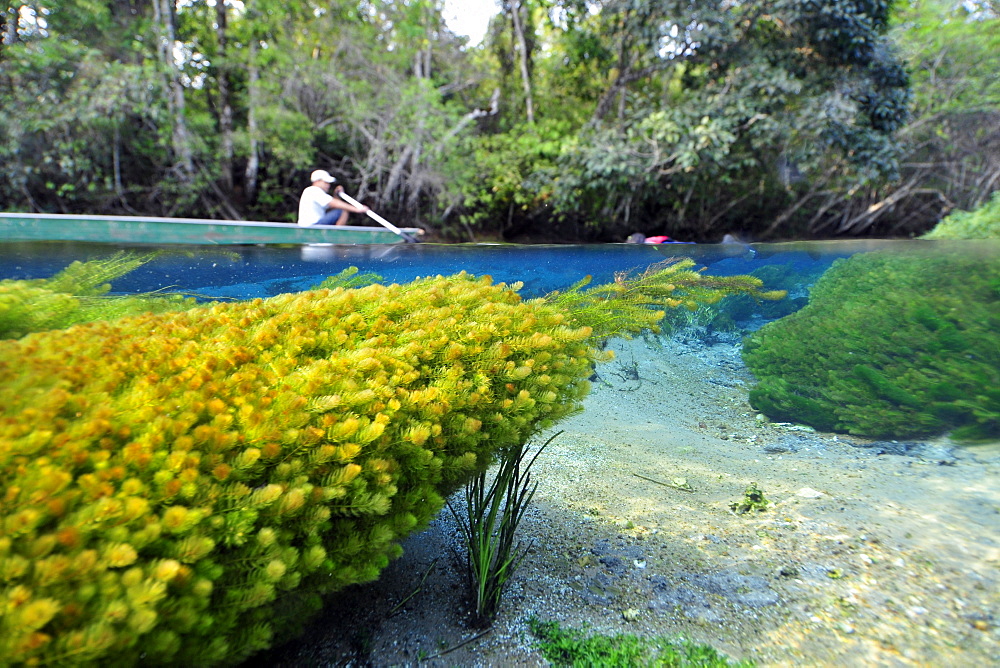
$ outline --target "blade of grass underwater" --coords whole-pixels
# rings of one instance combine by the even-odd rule
[[[498,469],[491,483],[487,487],[485,471],[478,475],[466,487],[465,494],[466,506],[464,519],[450,503],[449,508],[459,525],[467,550],[468,579],[471,596],[475,605],[475,622],[487,626],[497,614],[505,587],[528,551],[515,541],[518,527],[533,499],[538,483],[532,484],[530,469],[541,453],[562,431],[552,436],[526,461],[529,449],[524,445],[510,449],[500,455]]]

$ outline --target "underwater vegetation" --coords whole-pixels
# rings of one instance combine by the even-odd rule
[[[549,295],[548,299],[558,306],[572,313],[576,321],[585,323],[604,333],[605,337],[626,336],[636,332],[635,325],[640,322],[642,329],[658,329],[661,322],[670,328],[698,317],[703,309],[716,309],[733,298],[744,296],[756,304],[782,303],[788,290],[760,290],[765,282],[753,275],[717,276],[706,274],[690,258],[671,258],[653,265],[638,277],[621,272],[613,283],[586,289],[590,279],[585,278],[566,291]],[[650,307],[664,305],[673,309],[667,314],[660,313],[654,320]],[[669,272],[669,278],[664,278],[664,271]]]
[[[790,296],[799,293],[804,294],[805,287],[815,281],[822,272],[819,268],[806,273],[802,268],[784,264],[767,264],[753,270],[750,275],[757,278],[775,294],[781,293],[789,296],[781,299],[761,299],[759,295],[743,294],[733,294],[713,303],[700,303],[696,310],[676,309],[668,312],[661,325],[666,330],[675,331],[693,328],[702,328],[706,337],[711,337],[715,333],[737,332],[742,330],[750,320],[757,316],[765,320],[775,320],[797,311],[807,303],[805,296]]]
[[[126,296],[109,296],[110,286],[108,282],[128,273],[153,259],[156,253],[138,255],[127,253],[119,253],[108,259],[85,262],[75,262],[51,278],[27,280],[0,279],[0,339],[18,338],[32,332],[64,328],[72,325],[95,320],[106,320],[147,312],[160,312],[190,308],[196,301],[192,298],[166,294],[149,294]]]
[[[875,437],[929,436],[949,432],[956,441],[1000,438],[1000,264],[989,247],[975,253],[914,252],[903,256],[879,251],[836,261],[812,288],[808,305],[796,313],[764,326],[745,341],[743,357],[759,383],[750,392],[750,404],[773,419],[800,422],[822,429]]]
[[[357,267],[348,267],[336,275],[330,276],[317,285],[314,286],[310,289],[329,289],[344,288],[346,289],[364,287],[375,283],[382,282],[383,278],[379,275],[372,272],[368,272],[359,274]]]
[[[766,497],[763,491],[759,489],[756,483],[751,483],[745,490],[743,498],[737,501],[730,503],[730,510],[736,514],[741,515],[756,512],[762,512],[766,510],[770,502]]]
[[[669,668],[751,668],[757,664],[749,660],[732,660],[712,647],[690,641],[681,637],[643,637],[630,634],[618,634],[611,636],[588,633],[588,629],[567,628],[554,621],[543,621],[533,618],[528,621],[529,629],[538,641],[539,648],[546,660],[556,667],[570,667],[599,666],[605,668],[627,668],[641,666]]]
[[[449,500],[448,506],[461,531],[466,550],[467,583],[473,608],[473,623],[477,626],[485,627],[490,625],[498,612],[504,591],[512,576],[528,553],[531,545],[523,545],[516,540],[518,527],[537,490],[538,482],[531,479],[531,468],[538,457],[551,442],[563,432],[558,432],[531,453],[526,445],[499,451],[497,470],[491,482],[487,483],[487,472],[483,470],[466,484],[464,512],[456,509]]]
[[[724,298],[715,308],[719,314],[711,323],[716,329],[725,330],[725,324],[750,320],[757,313],[765,320],[775,320],[786,316],[802,308],[808,302],[805,297],[799,296],[778,300],[761,301],[749,295],[735,295]],[[800,268],[785,264],[767,264],[752,271],[750,275],[760,279],[764,285],[791,293],[801,290],[802,286],[816,280],[821,272],[817,268],[807,274]]]
[[[230,665],[298,631],[328,592],[374,578],[401,550],[398,541],[427,524],[443,508],[444,498],[488,465],[497,452],[524,444],[532,435],[579,409],[595,362],[610,358],[596,349],[600,338],[653,328],[664,314],[649,305],[686,305],[741,292],[772,298],[753,277],[707,277],[682,260],[585,291],[582,284],[549,299],[521,300],[516,288],[465,275],[422,279],[403,285],[327,289],[84,324],[0,342],[0,658],[14,664],[136,665]]]

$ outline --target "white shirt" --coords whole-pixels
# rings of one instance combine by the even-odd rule
[[[304,190],[300,199],[297,225],[302,226],[312,226],[317,224],[318,222],[327,211],[327,206],[334,198],[328,193],[318,186],[312,185]]]

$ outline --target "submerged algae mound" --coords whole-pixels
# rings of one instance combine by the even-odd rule
[[[321,605],[321,595],[374,577],[398,553],[400,538],[425,525],[443,506],[443,497],[489,463],[493,455],[578,410],[594,363],[605,357],[594,348],[599,336],[636,332],[663,317],[645,304],[677,305],[736,292],[760,293],[756,279],[716,279],[691,271],[683,261],[635,278],[585,290],[582,284],[549,300],[522,301],[515,289],[462,274],[399,285],[313,291],[242,303],[214,304],[179,313],[140,316],[41,333],[0,344],[0,657],[13,663],[212,665],[234,663],[292,633]]]
[[[804,423],[820,429],[884,438],[937,435],[950,432],[957,441],[1000,438],[1000,269],[995,246],[972,253],[917,247],[904,256],[885,252],[867,253],[836,261],[813,287],[806,308],[761,328],[744,343],[744,360],[759,382],[750,393],[751,404],[771,418]]]

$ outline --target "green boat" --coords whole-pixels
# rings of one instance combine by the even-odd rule
[[[11,213],[0,213],[0,240],[46,240],[103,242],[107,243],[231,245],[236,244],[389,244],[404,242],[404,237],[383,226],[330,226],[302,227],[289,223],[178,218]],[[417,239],[424,231],[414,228],[402,228],[402,232]]]

